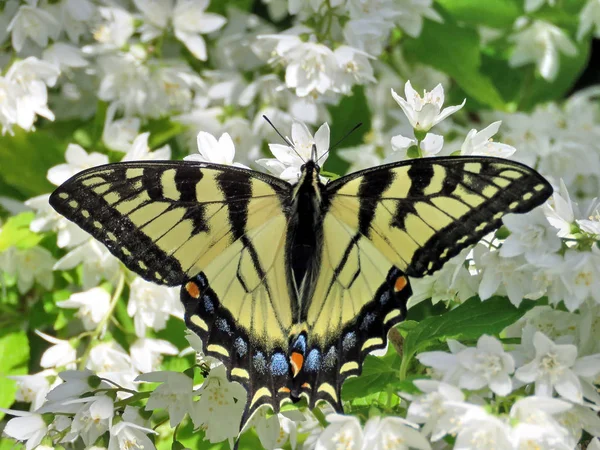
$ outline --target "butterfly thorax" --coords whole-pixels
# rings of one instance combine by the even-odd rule
[[[290,208],[290,225],[288,231],[287,249],[292,278],[291,282],[302,306],[311,296],[319,270],[321,254],[323,222],[322,208],[323,196],[325,187],[319,178],[320,167],[310,159],[302,168],[301,175],[298,182],[294,187]],[[297,319],[302,320],[303,314],[303,309],[301,305],[297,313]]]

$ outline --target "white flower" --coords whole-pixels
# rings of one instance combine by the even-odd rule
[[[359,449],[363,448],[363,432],[360,423],[356,417],[337,414],[329,414],[326,418],[329,424],[321,433],[316,443],[315,450],[333,450],[341,448],[350,449]]]
[[[102,137],[103,142],[108,148],[119,151],[126,152],[131,148],[134,140],[138,134],[141,124],[140,118],[136,117],[125,117],[115,120],[115,116],[119,107],[119,102],[112,102],[107,108]]]
[[[593,29],[594,37],[600,36],[600,0],[588,0],[584,7],[582,9],[579,15],[579,27],[577,33],[577,39],[580,40]]]
[[[366,82],[376,82],[371,64],[369,59],[375,59],[370,55],[360,50],[349,46],[344,45],[337,48],[334,52],[335,57],[341,70],[340,74],[337,81],[337,88],[343,93],[350,93],[354,84],[363,84]]]
[[[312,148],[316,145],[316,160],[320,165],[324,164],[328,154],[330,139],[330,130],[328,124],[324,123],[317,131],[313,137],[304,123],[294,122],[292,126],[292,138],[287,140],[293,144],[293,148],[287,145],[275,144],[269,144],[269,147],[276,159],[261,159],[256,162],[265,167],[275,175],[285,180],[293,181],[297,181],[301,172],[300,167],[312,158]]]
[[[399,417],[386,417],[382,418],[377,416],[372,418],[365,424],[363,440],[363,449],[376,450],[384,450],[389,449],[404,450],[413,449],[428,450],[432,448],[426,438],[418,431],[418,426]]]
[[[502,396],[508,395],[512,390],[512,382],[510,376],[515,370],[515,362],[512,356],[504,351],[502,344],[499,340],[494,337],[486,335],[482,335],[478,340],[476,348],[470,347],[464,349],[457,354],[457,358],[464,371],[460,376],[459,385],[460,387],[472,390],[477,390],[487,386],[496,394]]]
[[[366,17],[350,19],[345,25],[343,30],[345,41],[352,46],[373,55],[379,55],[383,52],[384,46],[390,31],[394,27],[393,23],[380,17],[367,16]]]
[[[102,72],[100,85],[97,91],[98,98],[108,102],[118,102],[122,107],[126,117],[138,115],[145,117],[152,117],[156,115],[155,102],[160,91],[152,79],[149,67],[145,64],[144,57],[132,51],[126,53],[110,54],[98,58],[98,64]]]
[[[69,341],[64,341],[48,335],[36,329],[35,333],[43,339],[55,345],[49,348],[43,353],[39,364],[45,369],[52,367],[65,367],[70,368],[70,367],[77,357],[77,352],[73,347]]]
[[[526,383],[535,383],[535,391],[536,395],[551,397],[554,390],[562,397],[575,403],[583,403],[583,389],[581,377],[592,377],[600,372],[600,360],[597,356],[577,358],[578,349],[575,345],[568,344],[562,345],[556,344],[543,333],[537,331],[532,339],[535,350],[535,357],[531,362],[517,369],[515,373],[516,378]]]
[[[434,0],[402,0],[404,1],[396,2],[398,5],[398,16],[394,21],[410,36],[414,38],[419,36],[421,33],[424,17],[437,22],[443,22],[441,17],[432,6]]]
[[[62,28],[70,40],[75,44],[79,43],[80,36],[89,32],[89,23],[93,18],[96,13],[96,6],[89,0],[64,0],[60,2],[60,17],[62,20]]]
[[[73,223],[65,218],[54,210],[49,203],[49,194],[43,194],[25,201],[25,205],[36,211],[36,217],[30,222],[30,230],[36,233],[49,231],[53,231],[57,233],[57,245],[61,248],[78,245],[90,238],[89,234]]]
[[[209,162],[217,164],[232,165],[245,168],[247,167],[239,163],[234,163],[235,153],[235,145],[229,133],[222,133],[218,141],[212,134],[202,131],[197,134],[197,146],[199,154],[194,154],[184,157],[185,160],[205,162]]]
[[[85,59],[81,50],[77,47],[73,45],[60,42],[56,42],[44,50],[42,58],[63,70],[71,68],[80,68],[88,66],[89,62]]]
[[[573,204],[571,200],[567,189],[563,181],[561,179],[559,190],[555,191],[551,199],[544,204],[543,208],[548,222],[554,227],[558,229],[557,236],[563,238],[572,236],[572,226],[575,221],[575,217],[576,205]]]
[[[75,415],[71,427],[71,431],[80,435],[87,448],[93,445],[100,436],[109,430],[110,424],[114,414],[114,407],[113,400],[109,397],[102,394],[97,396],[87,397],[79,399],[69,400],[70,404],[84,403],[84,405]]]
[[[511,233],[505,241],[500,249],[500,256],[505,257],[512,257],[520,255],[524,255],[526,260],[533,264],[538,263],[549,253],[557,252],[561,247],[561,241],[556,235],[545,216],[542,209],[537,208],[526,214],[509,214],[503,217],[503,223],[508,228]]]
[[[512,257],[510,258],[501,256],[499,251],[488,251],[483,245],[479,245],[474,249],[474,253],[477,269],[483,273],[479,287],[478,292],[481,299],[485,300],[496,294],[505,294],[515,306],[519,305],[527,295],[532,293],[533,275],[534,267],[526,261],[523,256]]]
[[[182,421],[186,413],[192,412],[192,399],[193,381],[190,377],[183,373],[168,371],[162,372],[153,372],[144,374],[137,377],[135,381],[142,381],[155,383],[158,382],[163,383],[153,391],[148,400],[146,406],[146,410],[167,409],[171,427],[174,427]]]
[[[443,382],[458,385],[459,380],[464,371],[464,370],[459,361],[458,354],[468,347],[453,339],[448,339],[447,344],[451,352],[437,351],[423,352],[417,355],[417,358],[421,364],[431,367],[435,370],[436,374],[441,376]]]
[[[402,394],[403,397],[408,397],[411,401],[407,413],[407,420],[419,424],[424,424],[422,431],[425,436],[431,434],[431,441],[435,442],[447,434],[456,433],[460,420],[455,413],[456,411],[450,405],[454,403],[459,404],[464,401],[465,397],[461,390],[449,384],[437,381],[424,379],[418,379],[413,382],[417,388],[423,392],[423,395],[410,396]]]
[[[515,48],[510,57],[509,64],[512,67],[519,67],[527,64],[534,63],[541,76],[548,81],[553,81],[558,73],[559,65],[559,52],[571,57],[577,55],[577,49],[562,29],[545,21],[535,20],[531,25],[509,37],[510,40],[515,43]]]
[[[127,309],[128,314],[133,317],[137,337],[145,337],[146,329],[148,327],[156,331],[162,330],[166,327],[166,323],[170,315],[182,317],[182,307],[179,301],[176,289],[154,284],[137,277],[130,285],[130,294]]]
[[[126,421],[122,421],[111,427],[110,432],[110,442],[109,440],[108,450],[119,450],[123,449],[132,450],[155,450],[156,448],[153,443],[147,435],[150,434],[157,434],[159,433],[149,428],[140,426],[136,424]]]
[[[514,154],[516,149],[510,145],[494,142],[491,137],[497,133],[502,122],[498,121],[491,124],[479,132],[474,129],[469,131],[461,148],[461,155],[473,155],[492,156],[504,158],[508,158]]]
[[[83,48],[84,52],[93,53],[99,53],[116,50],[125,46],[135,31],[134,18],[131,14],[124,9],[117,6],[103,7],[97,8],[101,18],[94,31],[93,35],[98,44],[87,46]]]
[[[195,393],[201,395],[200,400],[194,403],[193,411],[190,415],[195,427],[202,427],[205,431],[205,438],[212,443],[234,438],[238,435],[241,417],[246,401],[246,390],[238,383],[227,381],[225,366],[221,364],[212,368],[200,389]]]
[[[463,107],[466,101],[465,99],[461,105],[449,107],[442,109],[444,101],[444,89],[440,83],[430,92],[424,91],[423,98],[413,89],[409,80],[405,85],[405,93],[406,99],[401,97],[392,89],[392,95],[395,100],[402,109],[413,128],[417,130],[427,131],[440,122]]]
[[[321,44],[309,42],[301,42],[285,53],[285,57],[288,64],[286,68],[285,79],[286,85],[290,88],[295,88],[297,96],[302,97],[309,95],[314,92],[324,94],[329,90],[336,88],[336,81],[339,72],[338,63],[334,54],[327,46]]]
[[[490,448],[507,449],[512,449],[511,436],[511,430],[509,426],[500,419],[489,414],[482,408],[478,406],[470,405],[465,409],[466,413],[462,421],[463,423],[456,437],[455,449],[466,450],[486,450]]]
[[[530,396],[521,399],[514,403],[509,414],[511,423],[515,424],[512,431],[513,448],[521,449],[530,448],[548,448],[566,450],[574,448],[575,444],[567,429],[561,426],[554,416],[563,413],[573,406],[569,403],[558,399],[534,396]]]
[[[45,48],[48,44],[49,39],[56,40],[60,32],[60,25],[52,15],[39,7],[27,5],[22,5],[8,26],[8,31],[11,32],[13,48],[18,52],[22,49],[27,38],[29,38],[41,48]]]
[[[568,293],[563,300],[570,311],[576,310],[586,299],[590,298],[600,304],[600,249],[594,245],[590,251],[579,251],[572,249],[566,249],[564,256],[564,261],[557,272]]]
[[[33,286],[36,281],[49,291],[54,283],[54,279],[52,271],[55,261],[50,252],[42,247],[37,246],[26,249],[19,249],[15,247],[11,247],[4,253],[0,259],[0,269],[17,278],[17,286],[20,293],[23,294],[29,291]]]
[[[146,132],[136,137],[125,155],[121,161],[130,161],[153,160],[170,159],[171,155],[171,150],[169,145],[167,144],[153,151],[150,151],[148,140],[150,133]]]
[[[124,387],[131,389],[135,388],[134,380],[137,374],[132,365],[130,356],[123,350],[121,346],[114,341],[110,341],[94,346],[90,352],[86,367],[96,373],[100,377],[108,379],[115,382]]]
[[[79,172],[86,169],[100,165],[108,164],[109,160],[107,156],[96,152],[88,153],[79,144],[69,144],[65,152],[65,157],[66,163],[60,164],[49,169],[47,175],[48,180],[56,186],[60,185]]]
[[[144,15],[148,22],[143,29],[143,40],[150,40],[160,35],[162,29],[166,29],[169,19],[172,19],[175,37],[197,58],[203,61],[207,60],[206,44],[201,34],[208,34],[218,30],[226,23],[226,18],[216,14],[205,12],[210,0],[178,0],[173,8],[173,0],[160,2],[140,0],[133,0],[136,5]]]
[[[292,448],[296,448],[297,422],[303,422],[305,419],[304,415],[298,410],[285,411],[277,414],[267,415],[268,408],[260,407],[256,412],[244,428],[243,433],[247,429],[254,427],[262,445],[265,449],[272,450],[283,447],[289,441]]]
[[[88,239],[87,241],[71,250],[58,261],[54,265],[54,270],[68,270],[74,268],[83,263],[82,285],[84,289],[89,289],[98,285],[101,280],[113,281],[121,269],[117,258],[112,255],[104,245],[93,239]]]
[[[60,72],[56,65],[32,57],[28,57],[12,64],[8,70],[4,79],[0,79],[0,91],[6,99],[0,110],[3,118],[4,129],[11,131],[10,127],[11,123],[15,123],[25,130],[30,131],[33,127],[37,114],[50,120],[54,120],[54,115],[47,105],[48,97],[47,87],[55,84]]]
[[[86,330],[94,330],[104,318],[109,311],[110,295],[107,291],[99,287],[82,292],[73,294],[66,300],[58,302],[57,305],[62,308],[71,308],[78,309],[76,316],[82,320],[83,325]]]
[[[145,373],[157,370],[162,361],[162,355],[174,355],[178,354],[178,349],[174,345],[167,341],[158,339],[144,338],[138,338],[130,347],[130,353],[133,366],[142,373]]]
[[[54,412],[61,412],[53,409],[54,406],[67,404],[72,400],[79,398],[83,394],[91,392],[95,389],[102,389],[111,387],[105,382],[100,380],[92,371],[86,369],[84,370],[68,370],[60,372],[58,375],[64,382],[55,387],[48,393],[47,398],[48,403],[44,404],[43,412],[53,411]]]
[[[432,133],[427,133],[424,139],[419,142],[416,138],[410,138],[400,135],[393,136],[391,139],[392,150],[398,154],[400,159],[406,159],[409,148],[418,144],[422,157],[432,157],[437,155],[442,150],[444,142],[443,136]]]
[[[46,400],[46,396],[50,390],[50,384],[49,377],[54,377],[57,373],[52,370],[43,370],[45,371],[30,375],[20,375],[8,376],[6,377],[16,381],[17,389],[15,399],[22,402],[31,403],[31,410],[34,411],[41,407]]]
[[[20,441],[25,441],[25,450],[31,450],[38,446],[46,435],[48,427],[40,414],[0,408],[2,412],[16,416],[8,421],[3,431],[6,435]]]

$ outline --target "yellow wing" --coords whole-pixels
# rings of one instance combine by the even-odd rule
[[[181,298],[186,310],[186,324],[202,338],[206,353],[220,359],[228,367],[228,375],[246,387],[253,409],[263,403],[279,404],[275,394],[287,381],[287,347],[294,305],[297,301],[288,285],[285,258],[285,243],[288,219],[286,203],[290,196],[290,185],[276,178],[245,169],[204,163],[148,161],[112,164],[91,169],[74,176],[52,194],[50,201],[54,208],[100,241],[130,269],[147,280],[171,286],[182,285]]]
[[[539,205],[553,192],[545,179],[528,167],[507,160],[479,157],[452,157],[419,159],[377,167],[349,175],[327,185],[328,207],[324,217],[321,269],[312,298],[301,300],[308,335],[306,374],[298,383],[308,383],[304,390],[313,405],[320,398],[341,409],[340,397],[342,383],[347,376],[360,374],[364,358],[371,350],[385,347],[389,328],[406,317],[406,301],[412,295],[407,276],[422,277],[439,269],[446,261],[500,226],[502,215],[511,212],[526,212]]]

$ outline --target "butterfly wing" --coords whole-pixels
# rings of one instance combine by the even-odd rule
[[[449,157],[420,159],[386,165],[351,174],[327,184],[328,208],[324,218],[321,269],[312,298],[303,302],[310,341],[308,346],[304,392],[309,396],[312,406],[319,399],[324,399],[341,410],[340,396],[342,383],[348,376],[360,374],[365,356],[371,351],[385,346],[387,333],[392,326],[406,317],[406,302],[411,294],[407,276],[420,277],[433,273],[452,257],[500,226],[503,214],[527,212],[542,203],[552,194],[552,187],[537,172],[521,164],[501,159],[480,157]]]
[[[288,219],[287,203],[290,196],[291,185],[273,177],[241,168],[202,163],[149,161],[112,164],[89,169],[71,178],[52,194],[49,202],[60,213],[77,224],[102,243],[130,269],[147,280],[170,286],[182,285],[181,298],[186,310],[186,324],[201,337],[206,353],[219,359],[227,366],[229,378],[238,381],[248,390],[249,405],[254,409],[264,402],[278,407],[277,390],[287,382],[287,340],[292,321],[293,290],[289,290],[285,259],[285,242]]]

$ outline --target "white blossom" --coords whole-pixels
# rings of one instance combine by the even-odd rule
[[[594,37],[600,36],[600,0],[588,0],[584,7],[581,10],[579,14],[579,27],[577,33],[577,39],[580,40],[591,31],[593,30]]]
[[[86,330],[93,330],[99,325],[108,313],[110,301],[110,294],[104,289],[98,287],[82,292],[73,294],[66,300],[56,303],[60,308],[71,308],[78,309],[76,316],[82,320],[83,325]]]
[[[246,166],[238,163],[234,163],[235,153],[235,145],[229,133],[223,133],[218,141],[212,134],[202,131],[197,134],[197,146],[199,154],[194,154],[184,157],[185,160],[216,163],[217,164],[232,165],[246,168]]]
[[[48,41],[57,39],[60,29],[60,25],[50,13],[34,5],[22,5],[8,26],[8,29],[11,33],[13,48],[17,51],[21,51],[28,37],[40,47],[44,48],[48,45]]]
[[[89,168],[104,164],[108,164],[109,160],[107,156],[96,152],[88,153],[79,144],[69,144],[65,152],[65,157],[66,163],[60,164],[49,169],[47,175],[48,180],[56,186],[60,185],[79,172]]]
[[[578,351],[575,345],[568,344],[560,345],[555,343],[541,332],[537,331],[532,339],[535,350],[535,356],[533,360],[516,370],[515,377],[526,383],[535,383],[535,389],[536,395],[551,397],[554,390],[562,397],[576,403],[583,403],[583,389],[581,377],[590,377],[600,373],[600,357],[596,355],[589,357],[577,358]]]
[[[103,142],[108,148],[119,151],[126,152],[133,147],[132,145],[138,134],[141,124],[140,118],[136,117],[125,117],[118,119],[114,119],[120,106],[118,102],[113,102],[107,108],[102,137]]]
[[[417,425],[398,417],[386,417],[382,418],[377,416],[368,420],[364,427],[363,446],[364,449],[380,450],[392,449],[403,450],[413,449],[430,450],[431,446],[425,437],[419,431]]]
[[[509,61],[510,67],[519,67],[527,64],[534,63],[541,76],[548,81],[553,81],[557,76],[560,62],[559,59],[559,52],[572,57],[577,54],[577,49],[562,29],[545,21],[535,20],[528,26],[518,31],[508,39],[515,43],[515,47],[510,57]]]
[[[261,159],[256,162],[267,169],[273,174],[285,180],[294,181],[298,180],[301,172],[301,166],[311,159],[313,146],[316,146],[316,162],[321,165],[326,161],[329,149],[330,139],[330,130],[327,123],[323,124],[317,131],[313,137],[306,125],[300,122],[294,122],[292,126],[291,139],[287,138],[293,147],[287,145],[277,144],[269,144],[269,147],[276,159]]]
[[[52,370],[44,370],[44,371],[29,375],[14,375],[6,377],[16,381],[17,389],[15,399],[22,402],[31,403],[31,410],[34,411],[42,406],[51,387],[49,378],[54,376],[57,374]]]
[[[128,314],[134,318],[134,324],[137,337],[145,337],[147,327],[159,331],[165,328],[168,318],[172,315],[183,317],[182,311],[182,307],[179,301],[177,292],[172,288],[167,287],[148,282],[138,277],[130,284],[130,294],[127,309]]]
[[[158,339],[146,338],[138,338],[130,347],[130,353],[133,366],[142,373],[151,372],[158,369],[162,361],[162,355],[178,355],[178,349],[174,345],[167,341]]]
[[[113,51],[124,47],[128,42],[135,30],[133,15],[124,9],[116,5],[114,6],[103,6],[98,8],[99,15],[100,19],[96,25],[93,36],[97,43],[83,48],[84,51],[92,54]]]
[[[16,416],[8,421],[5,426],[3,432],[7,435],[19,441],[25,441],[25,450],[32,450],[38,446],[46,435],[48,427],[40,414],[14,410],[8,410],[0,407],[0,411]]]
[[[202,397],[193,406],[193,411],[190,415],[195,426],[205,430],[205,439],[212,443],[235,438],[239,431],[239,426],[246,399],[246,391],[240,384],[227,381],[225,366],[221,364],[212,368],[200,389],[195,392]]]
[[[150,396],[146,405],[146,409],[150,410],[161,409],[166,409],[169,415],[171,427],[174,427],[182,421],[186,413],[192,412],[192,396],[193,380],[185,374],[177,372],[152,372],[138,376],[136,381],[155,382],[163,383],[155,389]]]
[[[413,88],[409,80],[405,85],[405,99],[400,96],[392,89],[392,96],[401,108],[413,128],[417,130],[427,131],[440,122],[463,107],[466,100],[460,105],[442,108],[444,101],[444,89],[440,83],[431,92],[425,91],[422,98]]]
[[[524,255],[526,260],[533,264],[538,263],[550,253],[557,252],[561,247],[561,241],[557,236],[554,229],[552,229],[546,217],[541,209],[536,209],[526,214],[508,214],[503,217],[503,223],[508,228],[511,233],[505,241],[500,249],[500,256],[509,258],[520,255]]]
[[[98,396],[86,397],[70,401],[71,404],[83,403],[84,405],[75,415],[71,427],[71,431],[80,435],[87,448],[93,445],[100,436],[109,430],[111,421],[114,415],[114,404],[110,397],[103,395],[96,395]]]
[[[48,249],[38,246],[23,249],[19,249],[15,247],[11,247],[2,254],[0,254],[0,269],[17,278],[17,286],[20,293],[23,294],[29,291],[33,287],[35,282],[41,284],[45,289],[50,290],[54,283],[54,279],[52,271],[55,261]]]
[[[331,414],[326,417],[329,424],[322,432],[317,440],[315,450],[332,450],[340,448],[353,449],[359,449],[363,448],[363,431],[359,421],[356,417],[337,414]]]
[[[146,132],[139,135],[134,139],[129,149],[128,148],[125,155],[121,160],[122,162],[127,161],[156,160],[166,160],[171,158],[171,150],[168,144],[153,151],[151,151],[148,143],[150,133]]]
[[[155,450],[156,448],[148,436],[148,434],[157,434],[159,433],[149,428],[140,426],[136,424],[126,421],[122,421],[111,427],[110,432],[110,442],[109,440],[108,450],[118,450],[122,449],[133,450]]]
[[[498,131],[502,121],[496,121],[479,132],[472,128],[467,135],[461,149],[461,155],[472,155],[491,156],[504,158],[508,158],[514,154],[516,150],[515,148],[509,145],[497,142],[493,142],[492,138]]]
[[[418,145],[420,153],[422,157],[434,157],[442,150],[444,142],[443,136],[432,133],[427,133],[425,137],[420,141],[415,138],[410,138],[400,135],[393,136],[391,142],[392,150],[397,154],[400,159],[407,159],[407,151],[412,147]]]

